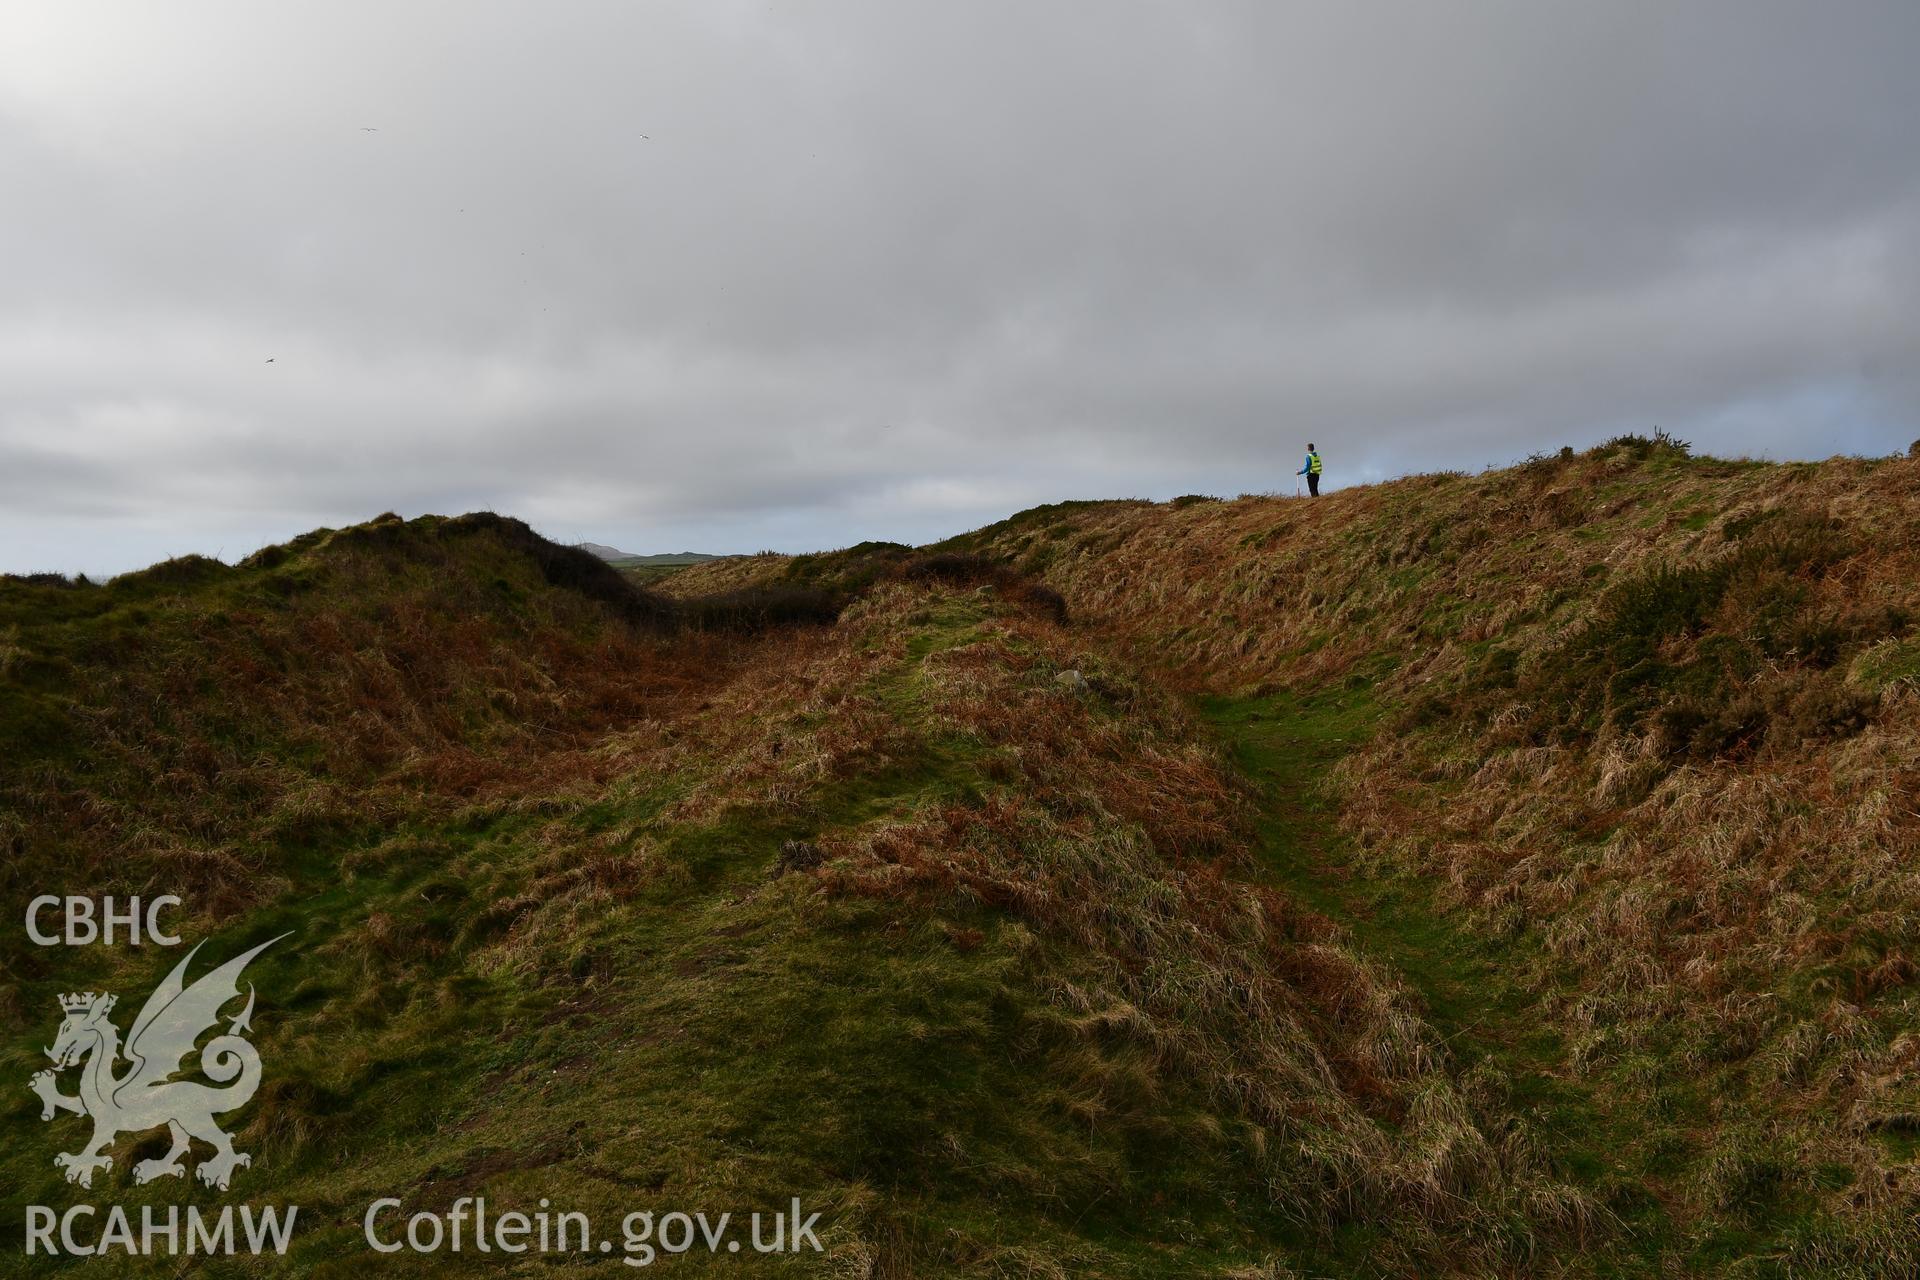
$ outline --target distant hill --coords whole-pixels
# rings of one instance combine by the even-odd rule
[[[582,549],[617,567],[638,567],[642,566],[681,567],[722,558],[716,555],[692,552],[664,553],[645,555],[623,551],[608,545],[591,542],[576,544]]]

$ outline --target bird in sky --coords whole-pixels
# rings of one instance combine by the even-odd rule
[[[275,358],[268,357],[265,363],[271,363],[275,362]]]
[[[378,127],[361,127],[360,131],[369,132],[374,132],[379,131]]]

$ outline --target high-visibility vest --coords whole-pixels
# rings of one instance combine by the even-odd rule
[[[1320,455],[1316,452],[1310,452],[1308,456],[1309,473],[1316,476],[1322,474],[1322,463]]]

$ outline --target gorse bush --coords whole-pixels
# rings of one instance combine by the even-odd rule
[[[165,560],[145,569],[122,575],[114,581],[123,589],[145,587],[188,587],[213,581],[229,572],[229,567],[215,558],[199,555],[186,555]]]
[[[1651,436],[1634,433],[1624,433],[1610,438],[1597,447],[1595,453],[1627,456],[1640,461],[1658,458],[1684,459],[1691,456],[1691,444],[1672,435],[1657,426]]]
[[[1069,616],[1065,598],[1056,590],[1037,580],[1033,575],[976,553],[955,551],[944,551],[918,557],[905,564],[898,573],[906,581],[937,582],[951,586],[991,585],[1004,597],[1040,613],[1057,622],[1065,622]]]
[[[64,574],[56,572],[35,572],[22,574],[10,573],[0,575],[0,580],[30,586],[65,588],[82,588],[96,585],[84,574],[71,578]]]
[[[839,594],[820,587],[783,583],[744,587],[722,593],[688,598],[677,602],[675,617],[683,624],[696,630],[750,633],[786,626],[823,626],[835,623],[846,603]]]
[[[901,570],[901,576],[910,580],[928,580],[954,585],[971,585],[991,580],[998,574],[1004,572],[1003,568],[993,560],[979,554],[959,552],[942,552],[918,557],[907,563]]]
[[[1592,621],[1576,633],[1528,682],[1537,730],[1564,735],[1635,731],[1655,716],[1659,738],[1672,750],[1708,756],[1750,748],[1764,736],[1767,722],[1785,704],[1747,688],[1758,674],[1785,664],[1821,670],[1892,633],[1905,617],[1899,611],[1837,615],[1818,611],[1809,584],[1834,564],[1858,551],[1858,544],[1830,518],[1798,511],[1778,510],[1729,523],[1734,549],[1701,563],[1656,566],[1607,589]],[[1831,730],[1864,723],[1850,714],[1827,721]]]
[[[531,557],[549,584],[580,593],[605,605],[627,622],[657,627],[669,625],[674,620],[674,609],[661,597],[640,587],[606,562],[581,547],[558,544],[539,535],[522,521],[488,512],[468,514],[445,522],[442,528],[446,534],[457,537],[477,533],[493,536],[509,547]],[[406,527],[395,522],[378,522],[360,527],[362,537],[378,538],[383,530]]]
[[[1522,477],[1536,484],[1543,484],[1559,476],[1577,456],[1571,446],[1563,446],[1556,452],[1551,454],[1537,451],[1530,454],[1517,464],[1517,469]]]

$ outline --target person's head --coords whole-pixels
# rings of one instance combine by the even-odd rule
[[[1307,448],[1309,452],[1313,452],[1317,451],[1317,446],[1312,442],[1308,442]]]

